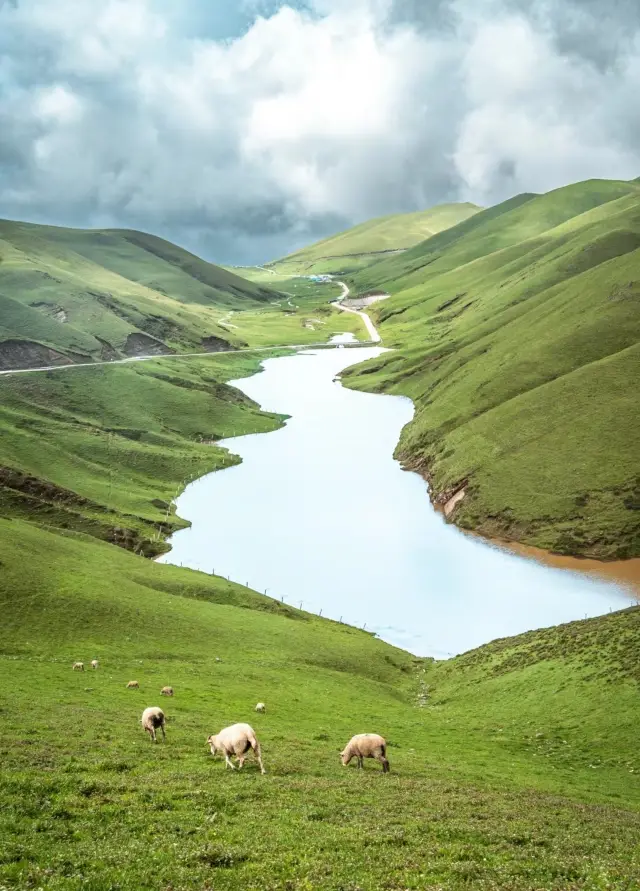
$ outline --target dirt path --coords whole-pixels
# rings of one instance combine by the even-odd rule
[[[381,337],[367,313],[344,306],[341,302],[349,296],[350,290],[347,284],[339,280],[337,283],[342,287],[343,291],[340,297],[332,305],[343,311],[352,313],[361,317],[368,331],[371,343],[381,343]]]

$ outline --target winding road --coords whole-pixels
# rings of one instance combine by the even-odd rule
[[[344,306],[341,302],[349,296],[350,290],[346,283],[340,281],[335,283],[340,284],[343,289],[342,295],[332,305],[343,311],[353,313],[361,317],[366,327],[369,334],[371,343],[381,343],[381,338],[371,319],[367,313]]]
[[[286,344],[229,350],[214,352],[210,351],[189,353],[159,354],[130,357],[114,360],[46,366],[34,368],[25,368],[0,370],[0,376],[30,373],[69,370],[69,369],[105,366],[147,361],[211,356],[228,354],[268,352],[277,349],[307,349],[315,347],[328,347],[327,341],[313,343],[301,344]],[[366,313],[343,306],[340,302],[348,297],[351,289],[343,282],[337,282],[343,289],[339,299],[331,304],[342,311],[354,313],[362,318],[370,337],[370,341],[360,341],[350,346],[363,346],[381,343],[381,338],[371,319]]]

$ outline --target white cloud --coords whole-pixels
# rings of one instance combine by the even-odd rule
[[[262,259],[331,228],[377,214],[417,208],[459,198],[488,204],[522,190],[542,190],[587,176],[631,177],[640,174],[640,117],[635,100],[640,83],[637,49],[638,19],[625,12],[624,32],[613,15],[599,23],[591,0],[567,0],[561,14],[545,0],[441,0],[428,8],[407,0],[314,0],[305,10],[259,2],[253,26],[232,40],[218,41],[175,27],[175,0],[22,0],[0,8],[0,215],[65,222],[135,226],[161,232],[223,259]]]

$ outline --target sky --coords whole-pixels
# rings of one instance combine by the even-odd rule
[[[417,210],[447,201],[471,201],[487,207],[522,191],[539,192],[590,177],[632,179],[640,174],[640,4],[635,0],[344,0],[69,0],[0,0],[0,217],[75,226],[136,228],[162,235],[216,262],[247,264],[271,260],[321,237],[377,215]]]

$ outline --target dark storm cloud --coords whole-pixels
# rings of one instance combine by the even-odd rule
[[[196,0],[0,0],[0,216],[83,225],[129,225],[157,232],[222,261],[260,261],[371,215],[416,209],[449,200],[498,201],[518,191],[539,191],[590,176],[629,178],[640,174],[640,115],[636,96],[640,87],[640,6],[633,0],[610,1],[604,9],[599,0],[457,0],[310,0],[286,6],[273,0],[243,0],[230,11],[228,2]]]

